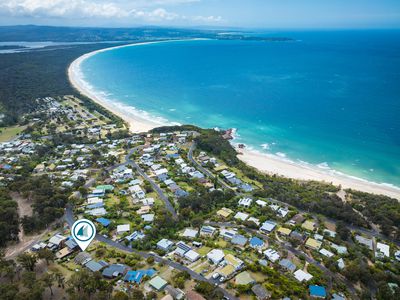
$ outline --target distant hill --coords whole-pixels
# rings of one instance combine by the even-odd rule
[[[34,42],[42,41],[65,42],[92,42],[115,41],[130,41],[147,39],[176,38],[186,38],[207,37],[211,38],[216,36],[217,31],[205,30],[182,29],[151,27],[123,28],[100,28],[78,27],[60,27],[46,26],[24,25],[18,26],[0,26],[0,42],[10,42],[21,41]]]

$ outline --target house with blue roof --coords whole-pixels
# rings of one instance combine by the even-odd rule
[[[263,240],[257,237],[252,237],[249,242],[250,246],[251,247],[255,249],[262,249],[264,246],[265,245]]]
[[[96,221],[105,227],[108,227],[110,225],[111,221],[109,219],[103,218],[97,218]]]
[[[322,298],[322,299],[326,298],[327,294],[326,293],[326,289],[324,287],[316,285],[310,285],[309,288],[310,296],[316,298]]]
[[[136,284],[140,284],[145,276],[152,278],[156,273],[157,272],[153,269],[149,269],[147,270],[131,270],[127,272],[124,278],[124,281],[129,282],[135,282]]]

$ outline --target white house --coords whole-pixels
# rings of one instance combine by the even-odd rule
[[[240,205],[238,206],[250,207],[252,203],[253,200],[250,198],[243,198],[241,199],[240,199],[238,203]]]
[[[260,231],[263,231],[269,233],[275,228],[277,224],[275,222],[271,221],[265,221],[262,225],[260,229]]]
[[[130,224],[125,224],[121,225],[118,225],[117,228],[117,234],[119,235],[124,233],[130,231]]]
[[[376,256],[383,255],[386,257],[390,257],[390,247],[389,245],[378,242],[376,246],[377,252],[376,250],[377,254]]]
[[[279,253],[275,250],[270,248],[271,249],[268,249],[264,251],[264,256],[265,254],[266,258],[272,262],[276,262],[280,257]]]
[[[210,260],[213,264],[217,264],[221,262],[224,259],[225,255],[223,251],[219,249],[212,249],[207,255],[208,260]]]
[[[236,219],[243,221],[247,220],[247,219],[249,216],[249,214],[241,212],[237,212],[235,216],[233,217]]]
[[[190,262],[194,262],[198,260],[200,258],[200,254],[193,250],[190,250],[184,254],[184,258],[190,261]]]
[[[170,249],[174,244],[173,242],[167,239],[163,239],[161,240],[157,243],[157,247],[162,250],[167,252],[167,251],[171,250]]]
[[[304,281],[308,281],[313,277],[312,275],[308,273],[303,271],[303,270],[300,269],[298,270],[294,273],[295,278],[300,282]]]

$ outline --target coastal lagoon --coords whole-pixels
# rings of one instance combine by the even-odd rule
[[[379,183],[400,186],[400,31],[339,31],[299,32],[266,32],[257,34],[270,37],[288,37],[294,40],[285,42],[204,40],[180,41],[146,44],[135,47],[123,47],[100,52],[80,62],[80,80],[97,96],[160,124],[193,124],[209,128],[237,128],[235,143],[245,143],[248,149],[273,155],[280,159],[338,174],[345,174]]]

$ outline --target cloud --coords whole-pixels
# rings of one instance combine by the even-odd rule
[[[90,18],[95,19],[105,18],[110,19],[117,19],[134,21],[155,22],[188,21],[196,23],[212,23],[219,22],[223,19],[218,16],[186,16],[175,13],[158,6],[162,5],[171,6],[201,1],[199,0],[105,0],[1,0],[0,5],[0,14],[13,17],[53,18],[80,19]]]

